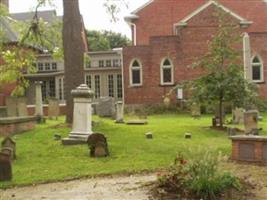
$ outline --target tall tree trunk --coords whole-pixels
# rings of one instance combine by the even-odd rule
[[[219,118],[220,127],[223,127],[223,104],[222,99],[220,99],[219,106],[219,112],[220,120]]]
[[[224,91],[222,91],[220,92],[219,105],[219,116],[220,120],[219,118],[220,122],[219,120],[220,124],[220,127],[223,127],[223,122],[224,124],[223,117],[223,99]]]
[[[79,0],[63,0],[64,15],[63,18],[63,39],[64,55],[65,75],[64,86],[65,90],[66,104],[67,102],[66,111],[66,123],[72,123],[73,113],[73,100],[71,94],[71,90],[74,89],[81,84],[84,83],[83,70],[83,63],[84,59],[83,58],[85,50],[85,45],[82,37],[83,31],[83,24],[79,8]]]

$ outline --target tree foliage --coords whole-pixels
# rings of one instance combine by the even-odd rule
[[[194,67],[200,67],[206,71],[204,75],[192,81],[188,85],[192,95],[192,101],[196,102],[200,104],[219,105],[220,115],[220,125],[223,126],[222,117],[222,107],[224,102],[232,103],[233,107],[244,107],[254,103],[257,95],[255,85],[245,79],[241,56],[241,51],[236,47],[241,41],[241,37],[234,25],[230,23],[226,20],[228,15],[219,10],[216,15],[219,24],[217,33],[208,44],[208,51],[198,62],[194,63]]]
[[[0,35],[1,39],[0,44],[1,55],[0,72],[0,86],[10,83],[15,83],[15,88],[12,93],[13,96],[23,96],[25,92],[25,89],[29,86],[29,82],[24,76],[25,73],[35,73],[36,69],[34,64],[36,61],[36,56],[40,51],[53,53],[57,53],[60,51],[57,49],[62,49],[61,31],[62,23],[58,20],[56,20],[52,23],[48,23],[38,17],[38,9],[43,5],[47,3],[52,2],[48,1],[40,0],[36,7],[34,16],[32,20],[26,21],[21,21],[9,20],[7,10],[4,5],[0,4],[0,18],[8,23],[13,32],[17,35],[18,39],[15,44],[11,44],[7,37],[7,32],[3,29],[0,30]]]
[[[125,36],[120,33],[116,33],[111,31],[101,31],[91,30],[87,30],[86,33],[89,45],[90,50],[93,51],[99,51],[110,50],[114,48],[124,47],[130,45],[130,40]]]

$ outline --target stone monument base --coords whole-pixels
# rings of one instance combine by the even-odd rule
[[[69,137],[67,138],[63,138],[62,140],[62,144],[65,145],[74,145],[87,144],[88,138],[91,134],[87,134],[75,133],[70,133]]]

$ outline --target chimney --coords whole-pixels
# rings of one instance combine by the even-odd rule
[[[8,12],[9,10],[9,0],[0,0],[0,4],[4,4],[7,8]]]

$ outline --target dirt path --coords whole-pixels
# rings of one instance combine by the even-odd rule
[[[110,177],[90,179],[69,181],[70,182],[55,183],[33,186],[18,188],[9,189],[4,191],[0,189],[0,200],[64,200],[130,200],[149,200],[153,199],[147,194],[148,189],[145,185],[149,184],[152,181],[156,181],[156,176],[152,174],[153,175],[138,175],[118,177],[108,178]]]

